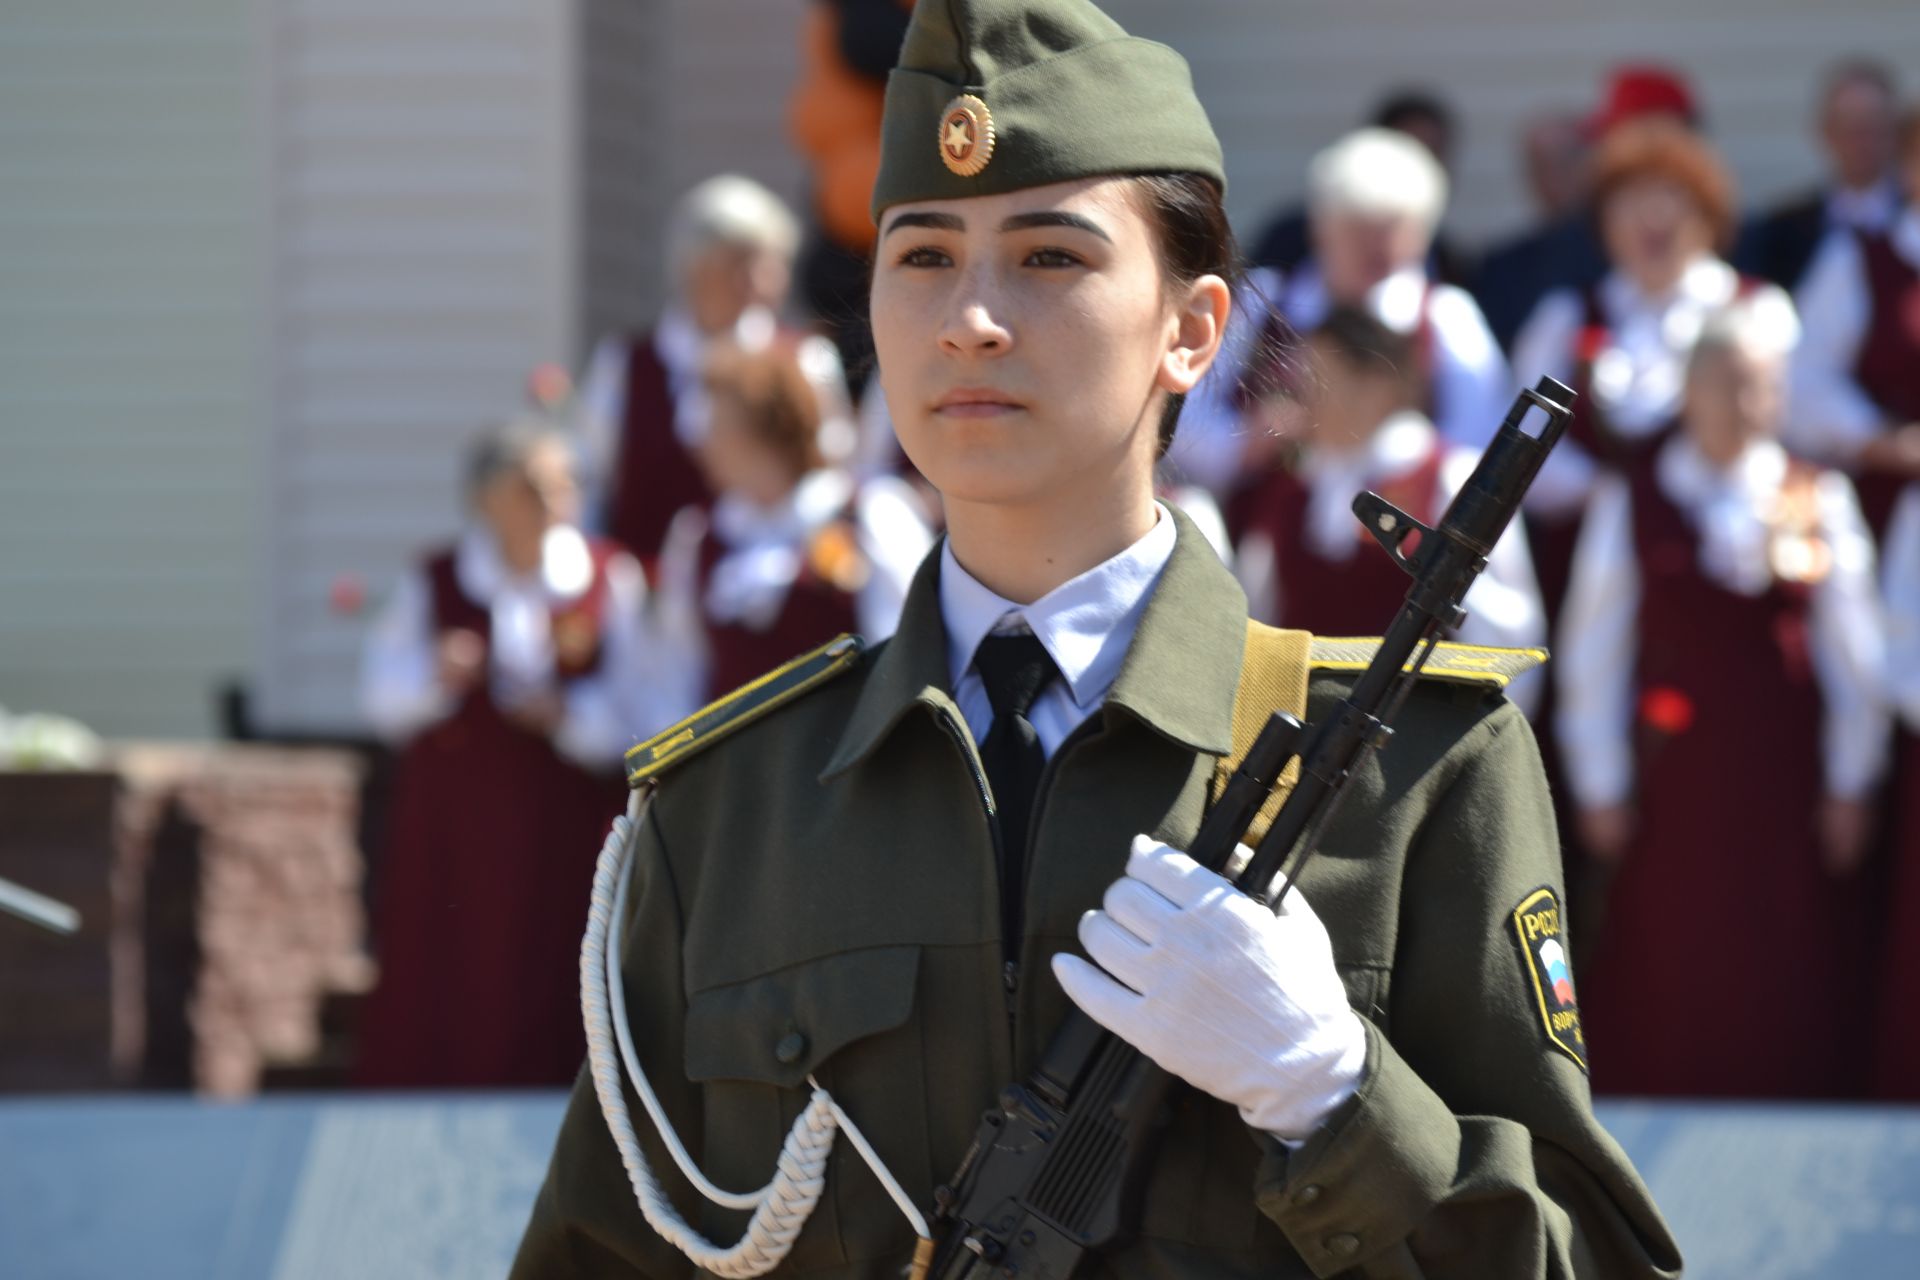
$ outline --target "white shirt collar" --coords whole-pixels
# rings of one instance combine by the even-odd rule
[[[1756,440],[1726,465],[1712,464],[1683,432],[1663,448],[1656,462],[1656,477],[1663,491],[1686,513],[1698,537],[1698,562],[1703,573],[1724,587],[1741,594],[1756,597],[1773,583],[1771,514],[1790,467],[1785,449],[1775,440]]]
[[[1152,591],[1174,551],[1176,532],[1172,517],[1156,504],[1156,523],[1148,533],[1120,553],[1059,586],[1030,605],[1019,605],[993,592],[960,565],[946,540],[941,550],[940,603],[947,636],[951,684],[957,690],[981,641],[991,632],[1026,628],[1039,638],[1057,666],[1078,708],[1085,713],[1100,703],[1117,676]]]
[[[1370,310],[1384,324],[1400,333],[1412,333],[1419,325],[1431,283],[1423,263],[1403,267],[1379,283],[1369,292],[1367,302]]]
[[[1893,222],[1900,209],[1898,189],[1894,180],[1889,177],[1862,189],[1834,187],[1826,200],[1825,213],[1828,224],[1875,232],[1885,231]]]
[[[1704,308],[1721,306],[1733,299],[1739,287],[1739,276],[1729,265],[1709,253],[1701,255],[1686,267],[1671,290],[1659,297],[1648,296],[1623,270],[1611,271],[1601,285],[1603,300],[1608,311],[1617,318],[1639,313],[1663,313],[1682,302]]]
[[[854,483],[850,475],[835,468],[822,468],[806,473],[786,496],[770,507],[757,505],[736,492],[725,493],[716,501],[713,512],[713,531],[730,547],[769,541],[800,541],[841,514],[853,496]]]
[[[1723,466],[1710,462],[1683,431],[1663,448],[1655,466],[1663,490],[1673,500],[1689,508],[1723,495],[1738,495],[1750,498],[1763,498],[1777,493],[1788,472],[1788,455],[1780,442],[1766,438],[1748,444],[1738,456]]]
[[[713,340],[701,331],[689,312],[681,305],[669,304],[662,310],[654,329],[655,352],[674,378],[695,378]],[[758,305],[747,307],[725,338],[743,351],[754,352],[765,349],[777,334],[777,319],[767,308]]]
[[[461,588],[475,602],[488,604],[504,593],[542,596],[558,602],[580,597],[591,584],[593,574],[591,554],[583,534],[571,526],[557,525],[547,531],[542,544],[542,565],[537,575],[515,575],[506,565],[492,531],[476,522],[464,529],[455,550],[455,574]]]
[[[1417,263],[1399,269],[1372,287],[1367,293],[1365,304],[1375,317],[1398,332],[1411,332],[1418,327],[1431,285],[1424,263]],[[1309,260],[1282,282],[1281,310],[1295,327],[1304,331],[1319,325],[1334,306],[1318,264]]]

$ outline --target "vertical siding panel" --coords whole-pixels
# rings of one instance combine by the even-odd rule
[[[244,673],[251,656],[251,500],[258,407],[253,394],[251,333],[257,328],[258,260],[248,253],[258,202],[254,119],[248,109],[250,19],[246,0],[183,0],[160,8],[69,0],[9,6],[0,54],[0,412],[0,706],[69,713],[110,734],[208,733],[216,684]]]
[[[264,637],[257,684],[261,721],[271,729],[350,731],[360,723],[353,697],[362,623],[329,609],[329,588],[341,574],[357,577],[378,597],[426,544],[448,538],[459,522],[458,470],[462,449],[479,428],[521,406],[525,374],[539,360],[571,358],[575,342],[574,31],[571,5],[546,0],[266,0],[272,11],[271,345],[270,386],[273,450],[265,481],[271,505],[260,607]]]

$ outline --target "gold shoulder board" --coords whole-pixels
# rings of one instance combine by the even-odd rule
[[[1546,663],[1549,653],[1541,648],[1502,648],[1443,641],[1438,644],[1419,674],[1427,678],[1504,689],[1514,678]],[[1310,644],[1309,664],[1314,670],[1361,671],[1369,665],[1382,642],[1380,637],[1315,637]]]
[[[636,787],[848,669],[865,649],[864,641],[856,635],[844,634],[822,646],[788,662],[714,702],[627,751],[625,765],[629,787]]]

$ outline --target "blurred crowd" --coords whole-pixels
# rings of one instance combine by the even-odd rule
[[[1800,199],[1746,214],[1685,78],[1657,65],[1619,68],[1594,111],[1540,116],[1520,139],[1534,225],[1477,253],[1445,230],[1454,116],[1433,93],[1400,91],[1307,166],[1302,203],[1242,232],[1250,266],[1219,363],[1184,405],[1162,492],[1194,516],[1241,579],[1256,618],[1327,635],[1378,634],[1407,583],[1350,512],[1354,495],[1370,488],[1425,523],[1437,519],[1521,389],[1551,375],[1578,393],[1571,426],[1470,595],[1459,642],[1552,649],[1553,661],[1508,691],[1533,719],[1559,806],[1595,1087],[1611,1092],[1758,1097],[1920,1097],[1920,1032],[1896,1014],[1920,994],[1920,521],[1920,125],[1889,69],[1862,58],[1831,67],[1811,107],[1829,172]],[[897,450],[862,322],[878,85],[892,52],[814,30],[795,121],[816,173],[816,205],[801,217],[749,177],[718,175],[680,197],[664,245],[673,295],[644,331],[605,335],[566,394],[544,385],[527,411],[479,440],[466,465],[469,525],[394,589],[369,631],[362,689],[367,716],[402,751],[391,830],[380,868],[379,985],[366,1016],[360,1076],[366,1084],[550,1084],[570,1079],[581,1058],[573,960],[596,847],[623,800],[623,749],[842,631],[883,639],[941,522],[938,501]]]

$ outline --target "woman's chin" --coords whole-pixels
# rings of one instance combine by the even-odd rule
[[[940,450],[942,456],[929,462],[913,459],[919,470],[948,503],[1004,506],[1048,501],[1059,489],[1051,480],[1052,469],[1030,458],[990,449]]]

